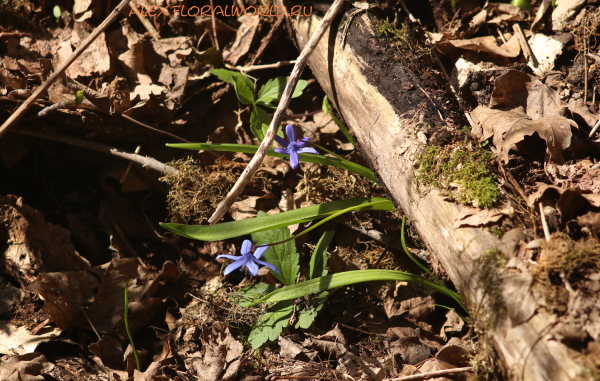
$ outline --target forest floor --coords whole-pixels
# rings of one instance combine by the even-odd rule
[[[231,260],[215,258],[220,254],[239,255],[245,239],[263,243],[266,232],[210,242],[185,238],[165,230],[161,223],[204,225],[247,165],[253,154],[167,147],[168,142],[259,145],[298,53],[288,17],[252,16],[252,8],[274,11],[253,0],[187,2],[134,0],[0,140],[0,320],[0,380],[359,380],[383,380],[455,368],[464,368],[435,380],[500,379],[502,372],[469,324],[469,311],[435,290],[403,282],[376,282],[347,286],[274,305],[247,306],[248,302],[287,282],[264,266],[255,276],[240,270],[223,275]],[[402,1],[347,5],[378,15],[380,38],[401,46],[415,29],[430,36],[440,66],[427,69],[447,79],[466,115],[464,123],[427,138],[432,144],[417,161],[416,174],[424,193],[429,186],[443,190],[451,201],[468,205],[457,225],[486,228],[501,237],[517,225],[522,231],[521,255],[540,265],[536,276],[551,290],[546,299],[555,310],[581,320],[582,311],[595,316],[564,340],[600,365],[600,307],[568,304],[570,286],[597,295],[600,265],[600,157],[596,135],[600,80],[599,2],[534,1],[527,10],[501,3],[433,1],[401,7]],[[82,0],[0,0],[0,121],[4,122],[74,51],[114,9],[116,1]],[[401,248],[402,211],[358,211],[338,217],[281,247],[291,264],[289,285],[323,275],[366,269],[398,270],[429,277]],[[375,182],[343,169],[303,161],[293,170],[288,159],[268,156],[221,223],[243,220],[353,198],[386,197],[385,189]],[[307,67],[281,124],[293,126],[297,134],[357,164],[367,166],[324,100],[325,94]],[[409,224],[405,232],[409,252],[452,288],[442,267]],[[283,239],[312,227],[310,222],[279,228],[268,234]],[[79,90],[86,90],[83,102],[37,114],[52,104],[75,101]],[[112,148],[140,154],[137,164],[108,153]],[[248,16],[232,16],[233,6],[246,9]],[[146,157],[155,159],[162,171],[144,161]],[[215,10],[213,15],[194,15],[194,11]],[[247,100],[243,86],[259,101]]]

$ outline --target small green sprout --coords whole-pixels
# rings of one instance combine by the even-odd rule
[[[124,297],[125,302],[124,319],[124,323],[125,327],[134,355],[136,362],[137,368],[141,373],[141,368],[140,363],[137,352],[135,348],[134,343],[132,336],[130,332],[128,321],[128,284],[127,282],[125,286]]]

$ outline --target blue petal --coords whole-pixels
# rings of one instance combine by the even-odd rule
[[[290,143],[294,143],[296,140],[296,135],[295,130],[293,126],[288,124],[287,126],[286,124],[286,135]]]
[[[216,259],[225,258],[233,260],[237,260],[236,261],[242,258],[242,257],[231,255],[221,254],[216,257]]]
[[[287,154],[285,155],[289,154],[288,149],[284,148],[276,148],[275,147],[274,152],[282,154]]]
[[[298,165],[299,161],[299,159],[298,154],[296,150],[291,150],[290,154],[289,152],[290,158],[290,162],[292,169],[296,169]]]
[[[257,275],[259,269],[257,264],[252,260],[250,260],[246,265],[247,268],[252,275],[255,276]]]
[[[279,273],[279,272],[278,268],[274,265],[268,262],[260,260],[255,260],[257,263],[268,267],[277,273]]]
[[[318,155],[318,151],[311,147],[307,147],[303,148],[300,148],[298,151],[298,153],[310,153]]]
[[[279,145],[283,146],[281,147],[286,147],[288,146],[288,142],[279,136],[278,137],[276,134],[275,139]]]
[[[240,252],[242,255],[246,255],[247,254],[251,251],[252,247],[252,242],[249,240],[244,240],[244,242],[242,244]]]
[[[260,247],[255,250],[254,254],[254,258],[259,259],[260,259],[265,252],[269,249],[269,246],[263,246],[265,247]]]
[[[243,266],[244,266],[245,262],[242,258],[240,258],[227,266],[224,272],[224,276],[226,276],[230,274],[233,271]]]

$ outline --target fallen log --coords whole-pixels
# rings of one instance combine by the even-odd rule
[[[551,332],[558,319],[535,299],[531,290],[533,280],[527,269],[527,262],[512,255],[504,243],[490,232],[476,228],[453,228],[462,206],[445,200],[439,192],[432,191],[424,195],[417,191],[414,178],[414,162],[419,152],[425,147],[432,132],[449,123],[455,123],[461,114],[451,93],[423,76],[419,77],[407,67],[390,39],[382,39],[377,32],[377,19],[368,12],[353,15],[350,9],[333,24],[309,59],[309,65],[314,75],[343,118],[347,127],[351,130],[361,152],[396,205],[414,225],[425,243],[439,259],[448,275],[468,304],[477,328],[486,336],[502,359],[508,375],[512,378],[528,380],[569,380],[581,377],[586,370],[580,359],[581,353],[574,351],[553,338]],[[323,10],[317,4],[311,16],[295,18],[292,22],[297,44],[301,50],[321,21]],[[493,267],[497,257],[512,258],[504,267]],[[349,23],[346,37],[344,30]]]

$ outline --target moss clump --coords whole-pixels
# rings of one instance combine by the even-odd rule
[[[473,265],[478,275],[482,293],[481,299],[474,303],[468,300],[468,305],[472,311],[471,320],[472,327],[479,344],[479,349],[470,361],[477,380],[497,380],[499,374],[506,378],[505,372],[493,347],[491,334],[496,324],[497,318],[505,314],[506,310],[503,300],[501,286],[500,272],[507,260],[497,248],[488,251],[476,260]]]
[[[432,187],[447,191],[452,199],[458,202],[466,204],[472,204],[477,207],[490,208],[499,196],[498,182],[491,163],[494,158],[492,153],[484,150],[476,149],[470,150],[464,142],[457,145],[450,145],[442,147],[436,146],[430,146],[423,151],[415,163],[418,168],[417,183],[420,190]]]
[[[212,166],[205,169],[199,166],[192,157],[185,160],[177,160],[168,164],[179,171],[172,172],[159,179],[170,185],[170,190],[166,200],[171,222],[190,224],[200,224],[207,220],[219,203],[227,194],[245,167],[239,163],[229,161],[219,160]],[[248,188],[258,187],[267,193],[270,189],[270,182],[264,177],[265,171],[259,169],[253,178],[248,184]]]
[[[376,185],[369,180],[345,170],[335,167],[320,167],[313,171],[309,170],[304,173],[304,178],[297,184],[296,191],[300,194],[305,194],[308,200],[317,204],[338,200],[362,197],[373,196],[373,189]]]

